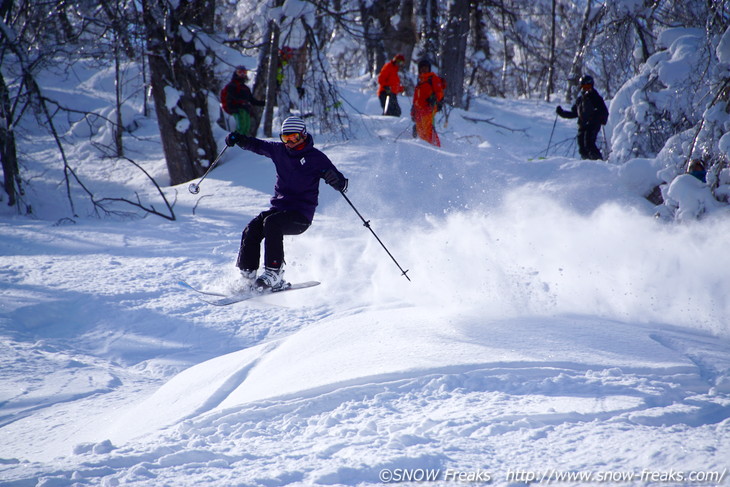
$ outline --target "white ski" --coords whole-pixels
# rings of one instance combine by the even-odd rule
[[[317,286],[321,283],[317,281],[311,281],[300,283],[289,284],[285,288],[274,290],[269,289],[259,292],[255,291],[241,294],[229,295],[199,290],[191,285],[184,281],[179,281],[178,284],[187,289],[194,291],[200,295],[200,299],[205,302],[217,306],[226,306],[232,304],[267,295],[274,294]]]

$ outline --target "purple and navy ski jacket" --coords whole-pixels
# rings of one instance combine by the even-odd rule
[[[239,143],[240,147],[271,159],[275,165],[277,177],[274,189],[274,195],[271,199],[272,208],[283,210],[291,210],[299,212],[311,222],[318,204],[319,186],[319,181],[328,169],[333,169],[341,175],[327,156],[322,152],[314,147],[313,137],[309,134],[302,150],[289,149],[284,143],[266,141],[250,137]]]

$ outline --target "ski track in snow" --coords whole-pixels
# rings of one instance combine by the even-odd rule
[[[560,155],[531,161],[547,144],[553,108],[531,101],[489,100],[475,106],[513,128],[529,127],[525,135],[460,120],[455,110],[438,149],[403,136],[409,121],[365,115],[362,138],[339,145],[315,134],[315,140],[350,179],[350,198],[414,280],[408,283],[339,195],[322,185],[320,210],[310,231],[287,241],[287,278],[292,281],[322,280],[322,286],[221,308],[209,306],[175,284],[181,279],[211,292],[228,293],[235,287],[234,261],[242,228],[266,203],[274,175],[258,155],[230,151],[194,197],[178,187],[177,221],[78,218],[76,222],[21,218],[4,212],[0,225],[0,486],[168,485],[189,486],[379,485],[385,472],[438,470],[443,485],[445,471],[489,472],[492,485],[525,485],[508,474],[514,471],[632,472],[724,471],[730,454],[730,349],[728,325],[728,258],[725,244],[710,237],[724,221],[670,229],[653,222],[648,204],[623,185],[621,170],[601,162],[578,162]],[[87,174],[100,185],[117,170],[135,191],[134,179],[114,167]],[[154,174],[164,165],[158,148],[148,162]],[[573,124],[556,128],[556,139],[573,137]],[[63,199],[49,199],[38,212],[64,207]],[[684,261],[688,248],[704,258]],[[377,113],[374,97],[362,111]]]

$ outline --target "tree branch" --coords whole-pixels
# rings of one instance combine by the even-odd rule
[[[485,119],[475,118],[463,115],[462,114],[462,118],[468,121],[475,123],[480,123],[478,122],[490,124],[498,127],[503,128],[512,132],[521,132],[525,134],[527,129],[517,129],[509,127],[493,122],[492,123],[493,118]]]

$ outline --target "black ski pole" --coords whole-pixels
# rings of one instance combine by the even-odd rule
[[[545,157],[547,157],[548,153],[550,147],[554,132],[558,117],[557,112],[555,118],[552,128],[548,145],[545,151]]]
[[[194,182],[190,184],[188,188],[190,193],[194,194],[198,194],[200,190],[199,186],[211,170],[215,167],[225,151],[228,149],[228,145],[226,145],[209,167],[201,178],[197,183]]]
[[[364,219],[363,217],[350,200],[343,191],[339,191],[348,203],[363,222],[364,226],[369,229],[376,239],[384,249],[402,273],[403,277],[404,275],[408,281],[411,281],[407,274],[408,270],[403,270],[403,269],[390,252],[370,226],[370,222]]]
[[[401,132],[399,134],[395,139],[394,142],[397,142],[400,137],[404,134],[405,134],[407,130],[411,129],[410,125],[409,125]]]

